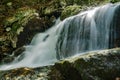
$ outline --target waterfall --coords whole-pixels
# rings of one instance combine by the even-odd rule
[[[104,6],[98,7],[95,8],[95,9],[84,12],[74,16],[70,17],[66,19],[65,20],[62,27],[64,28],[61,31],[59,39],[58,37],[57,48],[57,58],[59,59],[67,57],[83,52],[95,50],[105,49],[109,48],[110,44],[110,37],[114,38],[114,35],[110,35],[111,31],[114,31],[114,27],[116,27],[112,24],[116,22],[113,20],[116,12],[116,10],[118,10],[120,6],[119,4],[117,5],[109,4]],[[112,33],[113,34],[116,32]]]
[[[12,62],[13,63],[2,65],[0,66],[0,70],[13,69],[13,68],[24,67],[36,67],[49,65],[53,64],[60,59],[63,59],[67,57],[72,56],[76,54],[81,54],[79,53],[89,51],[96,50],[105,49],[109,48],[111,30],[113,30],[114,25],[111,25],[115,14],[115,11],[118,9],[119,5],[120,4],[112,5],[114,4],[109,4],[107,5],[95,8],[95,9],[83,12],[65,19],[64,21],[60,22],[60,20],[58,19],[53,27],[46,31],[47,32],[37,34],[32,40],[30,45],[26,46],[26,51],[25,51]]]

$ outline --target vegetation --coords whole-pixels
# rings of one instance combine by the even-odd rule
[[[115,3],[120,1],[120,0],[110,0],[111,3]]]
[[[81,6],[75,5],[71,5],[73,6],[68,6],[62,11],[61,15],[60,19],[61,17],[61,20],[66,19],[64,18],[69,17],[79,13],[81,9]]]

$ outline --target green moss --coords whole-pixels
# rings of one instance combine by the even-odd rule
[[[4,22],[4,27],[6,28],[7,34],[8,35],[7,40],[10,40],[12,44],[11,44],[15,49],[17,40],[17,35],[21,34],[19,33],[22,32],[24,28],[23,28],[26,24],[27,22],[28,24],[28,21],[35,17],[36,15],[37,17],[36,10],[28,7],[24,7],[22,8],[17,9],[15,13],[13,13],[13,16],[7,17]]]
[[[112,3],[120,2],[120,0],[110,0],[111,4]]]
[[[55,10],[54,6],[50,6],[52,7],[49,7],[44,10],[44,14],[46,15],[50,14],[55,11]]]
[[[68,5],[73,5],[74,4],[74,0],[65,0],[67,6]]]
[[[81,8],[81,6],[74,5],[72,6],[68,6],[63,10],[60,18],[61,18],[61,20],[65,19],[66,18],[74,15],[80,12]]]
[[[12,31],[17,32],[17,29],[20,27],[25,26],[25,25],[29,20],[33,18],[36,12],[35,9],[34,9],[27,7],[22,7],[24,8],[19,8],[13,15],[13,16],[6,18],[5,23],[4,22],[5,27],[6,27],[10,26]]]

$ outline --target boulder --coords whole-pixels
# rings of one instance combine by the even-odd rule
[[[80,74],[82,79],[85,80],[114,80],[118,77],[120,77],[120,66],[119,68],[120,64],[120,48],[116,48],[114,49],[106,50],[102,50],[98,51],[88,52],[84,54],[78,56],[72,57],[62,61],[55,64],[54,66],[57,70],[61,72],[62,75],[64,75],[67,70],[69,72],[65,75],[70,74],[73,76],[75,71],[77,71],[76,75],[75,76]],[[70,79],[73,80],[78,80],[76,79]],[[73,69],[74,71],[74,72],[72,71]],[[63,67],[60,66],[65,66]],[[72,70],[71,68],[72,66]],[[66,80],[68,80],[67,78]],[[70,72],[71,71],[73,72]]]
[[[19,80],[24,79],[22,80],[26,79],[35,80],[35,79],[46,80],[119,80],[120,76],[120,48],[113,48],[115,49],[110,49],[102,50],[87,52],[83,54],[81,54],[71,57],[68,58],[60,61],[51,66],[49,66],[38,68],[22,68],[10,70],[2,71],[0,71],[0,78],[4,80],[9,79],[7,80],[21,79]]]

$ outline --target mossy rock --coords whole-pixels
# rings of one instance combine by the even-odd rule
[[[35,14],[37,14],[35,9],[33,9],[28,7],[25,7],[17,9],[15,13],[14,12],[13,16],[6,18],[4,25],[4,27],[6,27],[10,26],[12,31],[17,32],[17,30],[21,27],[25,26],[27,22],[31,19],[35,17]]]
[[[120,49],[118,48],[115,49],[107,50],[92,52],[90,52],[82,56],[81,55],[81,59],[80,56],[78,60],[77,58],[73,63],[74,67],[80,72],[83,80],[114,80],[117,78],[115,77],[120,77],[120,61],[119,63],[120,59]]]
[[[81,9],[81,6],[74,5],[72,6],[67,6],[62,12],[60,17],[61,19],[62,20],[68,17],[75,15],[79,13]]]
[[[117,49],[104,50],[98,51],[88,52],[85,54],[78,56],[69,58],[60,62],[55,64],[55,70],[56,68],[58,72],[59,71],[61,75],[63,75],[67,76],[69,75],[69,78],[72,80],[77,80],[75,79],[71,79],[75,77],[70,78],[71,77],[70,75],[72,75],[72,77],[74,73],[74,71],[76,75],[75,75],[73,76],[79,75],[81,75],[81,78],[84,80],[114,80],[119,77],[120,77],[120,66],[119,68],[120,64],[120,48],[115,48]],[[65,80],[67,80],[66,78]],[[69,73],[66,73],[67,72]]]
[[[12,44],[12,45],[15,49],[17,40],[17,35],[21,34],[19,33],[23,31],[24,27],[28,22],[28,21],[37,16],[38,16],[35,9],[34,9],[27,7],[22,7],[24,8],[20,8],[15,11],[15,13],[13,13],[13,16],[7,17],[4,22],[4,26],[6,29],[6,31],[8,35],[7,39],[8,38],[7,40],[10,40]]]
[[[115,3],[120,2],[120,0],[110,0],[111,3]]]
[[[76,70],[69,61],[62,61],[62,62],[59,62],[54,65],[52,70],[51,70],[51,73],[50,73],[50,80],[53,80],[54,79],[54,80],[59,80],[60,79],[60,80],[82,80],[82,78],[81,78],[81,74]],[[53,75],[57,73],[57,75],[53,77]],[[56,79],[54,77],[56,77]],[[57,78],[59,78],[57,79]],[[60,76],[60,77],[59,76]]]

